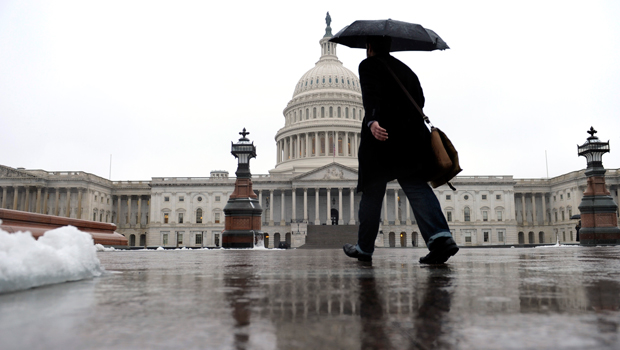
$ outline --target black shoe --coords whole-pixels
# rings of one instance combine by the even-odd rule
[[[352,258],[357,258],[359,262],[360,261],[372,261],[372,256],[364,254],[362,254],[358,251],[354,245],[348,243],[343,246],[343,250],[346,255]]]
[[[444,264],[450,257],[455,255],[459,250],[459,249],[455,242],[452,238],[448,238],[438,244],[441,244],[431,251],[426,256],[419,259],[419,262],[425,264]]]

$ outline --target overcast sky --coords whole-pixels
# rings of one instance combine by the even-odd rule
[[[426,99],[425,114],[450,136],[459,152],[464,175],[512,175],[516,178],[547,178],[546,151],[550,177],[585,168],[586,158],[578,157],[576,145],[585,142],[591,125],[603,141],[611,140],[611,153],[602,158],[606,168],[620,168],[620,1],[305,1],[14,1],[0,0],[0,165],[52,171],[86,171],[108,179],[111,170],[111,180],[148,180],[152,177],[204,177],[212,170],[227,170],[234,176],[236,161],[230,153],[230,142],[238,140],[241,129],[247,128],[259,154],[251,163],[252,174],[265,174],[276,165],[275,133],[284,125],[283,112],[298,81],[319,59],[326,12],[331,12],[333,33],[357,19],[392,19],[418,23],[437,32],[452,49],[444,51],[394,53],[420,76]],[[344,65],[355,73],[366,52],[338,45],[337,55]]]

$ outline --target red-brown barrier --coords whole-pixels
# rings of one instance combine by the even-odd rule
[[[127,238],[120,234],[115,232],[116,225],[112,224],[47,215],[6,209],[0,209],[0,220],[2,220],[0,227],[3,230],[10,233],[15,233],[19,231],[30,231],[36,240],[46,232],[53,229],[69,225],[77,227],[81,231],[89,233],[93,238],[95,244],[101,244],[107,246],[127,246],[128,241]]]

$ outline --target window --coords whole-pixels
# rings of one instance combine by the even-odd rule
[[[177,243],[178,245],[182,245],[183,243],[183,233],[182,231],[180,232],[176,232],[177,236]]]
[[[197,209],[196,214],[196,223],[202,223],[202,218],[203,220],[202,213],[202,209],[198,208],[200,209]]]
[[[483,221],[488,221],[488,211],[482,211]]]
[[[111,203],[110,202],[110,200],[108,197],[107,199],[107,204]]]
[[[147,224],[149,224],[149,215],[147,214],[145,215],[146,223]]]
[[[563,194],[560,194],[560,200],[563,200]]]
[[[164,213],[164,223],[168,223],[169,221],[169,215],[168,213]]]
[[[566,241],[566,234],[564,230],[563,233],[563,241]]]
[[[558,214],[559,213],[555,212],[554,213],[555,222],[559,221],[558,220]]]
[[[498,241],[499,241],[503,242],[504,240],[504,231],[502,230],[498,230]]]
[[[162,244],[164,245],[168,245],[168,233],[164,233],[162,236]]]
[[[97,212],[93,213],[93,220],[91,221],[96,221],[96,213]]]
[[[178,223],[183,223],[183,213],[178,213]]]
[[[451,200],[451,195],[446,195],[446,200]]]
[[[100,202],[103,203],[104,198],[102,197],[100,197]]]
[[[447,211],[447,220],[448,222],[452,222],[452,213],[451,211]]]
[[[465,207],[464,210],[464,221],[469,222],[471,218],[470,217],[470,209],[469,207]]]
[[[127,215],[125,216],[126,220],[126,224],[129,224],[129,216]]]
[[[567,199],[570,199],[571,198],[571,194],[569,191],[567,194]]]
[[[554,203],[556,200],[556,196],[553,196]]]
[[[184,196],[179,196],[179,201],[182,202],[184,201]]]
[[[496,196],[496,200],[501,200],[501,195],[499,194],[497,195]]]
[[[488,231],[483,231],[483,236],[484,242],[489,242],[490,232]]]
[[[569,220],[572,216],[572,209],[569,208],[568,210],[568,214]]]
[[[94,200],[97,201],[98,196],[96,195],[95,194]]]
[[[502,211],[498,211],[496,212],[497,220],[498,221],[502,221],[503,219],[503,213]]]
[[[215,218],[214,222],[216,223],[220,223],[220,214],[222,213],[215,213]]]
[[[220,196],[215,196],[215,200],[216,202],[220,202]]]
[[[198,197],[197,198],[197,199],[199,202],[202,201],[202,197],[200,196]]]
[[[487,200],[487,195],[485,194],[482,195],[482,200]]]
[[[472,239],[471,241],[471,232],[469,231],[465,231],[465,242],[467,243],[471,243]]]
[[[202,233],[196,233],[196,237],[195,241],[196,245],[202,245]]]
[[[467,196],[466,194],[464,197],[465,200],[468,200],[469,198],[468,194]]]
[[[164,199],[165,202],[169,202],[169,196],[165,196]]]
[[[561,212],[562,221],[565,221],[565,213],[563,209]]]

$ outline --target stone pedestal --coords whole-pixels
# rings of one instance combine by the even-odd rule
[[[606,187],[605,180],[605,170],[602,164],[602,155],[610,151],[609,142],[602,142],[594,135],[596,131],[592,127],[589,132],[591,135],[586,142],[582,146],[578,146],[578,154],[587,158],[587,169],[585,173],[587,177],[587,187],[585,191],[581,202],[579,208],[581,215],[581,228],[579,232],[581,245],[616,245],[620,244],[620,229],[617,225],[617,206]]]

